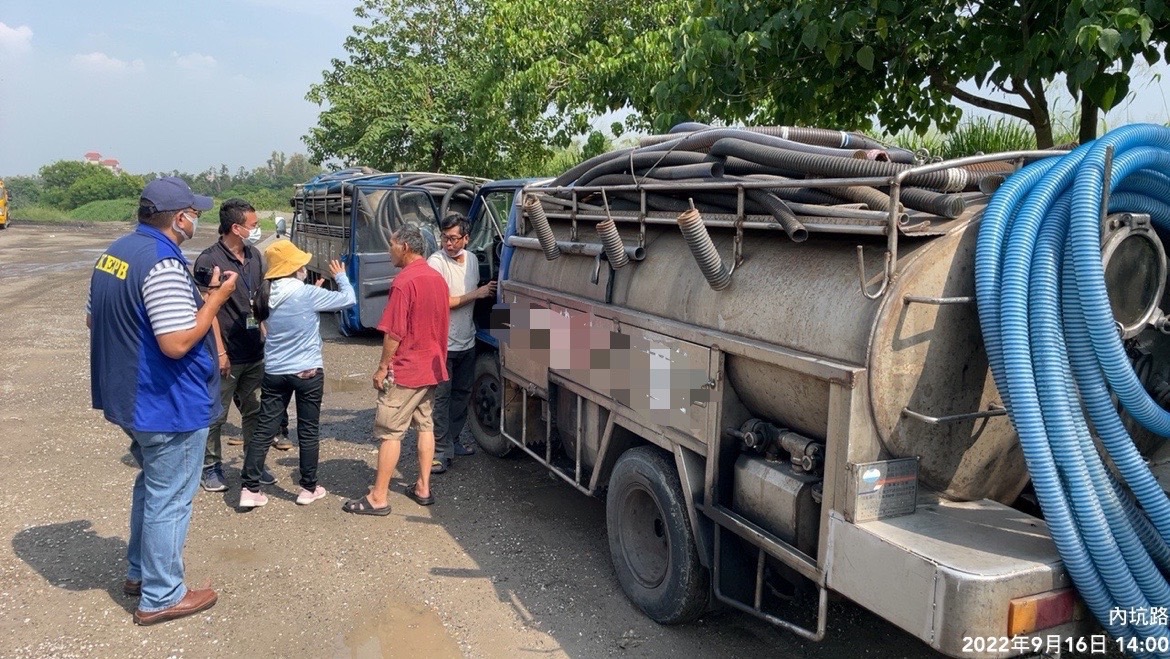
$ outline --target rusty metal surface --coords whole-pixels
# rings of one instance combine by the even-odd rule
[[[921,455],[920,476],[923,482],[949,497],[960,499],[990,498],[1004,503],[1012,501],[1027,483],[1028,475],[1013,427],[1006,416],[967,419],[950,423],[930,424],[902,413],[905,408],[927,415],[938,417],[988,410],[1001,401],[989,370],[974,298],[974,253],[979,223],[971,223],[956,233],[933,242],[931,251],[907,260],[901,277],[890,292],[875,326],[870,363],[870,395],[875,421],[886,448],[895,456]],[[905,301],[906,296],[956,298],[970,298],[970,302],[935,304]]]
[[[960,218],[949,223],[949,236],[905,242],[896,283],[882,299],[870,300],[861,295],[854,247],[862,238],[814,236],[798,245],[773,232],[745,231],[741,263],[736,266],[729,289],[714,292],[707,284],[677,229],[649,224],[645,230],[646,259],[614,273],[601,266],[596,283],[591,280],[597,263],[589,257],[566,255],[550,263],[538,251],[517,250],[512,263],[512,280],[600,302],[609,298],[619,307],[848,364],[865,365],[869,370],[867,397],[880,441],[891,457],[921,456],[923,483],[952,498],[1007,500],[1017,495],[1027,478],[1013,428],[1004,416],[933,426],[903,416],[904,407],[936,417],[985,409],[999,400],[988,370],[974,305],[904,304],[901,296],[972,296],[974,232],[968,224],[982,206],[975,204]],[[829,425],[829,382],[796,371],[742,356],[727,355],[725,375],[740,400],[753,414],[823,440]],[[734,231],[712,227],[711,238],[726,262],[730,263]],[[881,273],[881,251],[872,239],[865,253],[867,273]],[[639,244],[637,224],[618,222],[625,244]],[[569,238],[570,226],[562,220],[551,225],[559,240]],[[592,222],[578,222],[580,239],[592,239]]]

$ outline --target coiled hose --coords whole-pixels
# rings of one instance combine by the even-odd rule
[[[679,215],[677,219],[677,223],[692,254],[711,288],[717,291],[727,288],[731,283],[731,273],[723,262],[708,233],[700,213],[692,207]]]
[[[540,243],[546,259],[551,261],[560,257],[560,250],[553,232],[551,228],[540,200],[528,195],[523,202],[523,208],[527,215]]]
[[[713,144],[709,152],[711,156],[733,156],[795,174],[812,174],[835,177],[863,177],[892,176],[913,166],[906,164],[808,154],[777,148],[732,137],[726,137]],[[958,167],[909,176],[906,180],[907,184],[944,191],[962,191],[974,179],[972,173]]]
[[[1164,575],[1170,573],[1170,503],[1126,431],[1118,405],[1142,426],[1163,437],[1170,436],[1170,415],[1146,393],[1117,333],[1105,285],[1100,248],[1100,211],[1105,186],[1124,192],[1110,195],[1108,212],[1149,212],[1157,229],[1170,230],[1170,185],[1159,172],[1170,170],[1170,129],[1150,124],[1122,127],[1064,156],[1035,162],[1005,181],[984,211],[976,251],[976,289],[979,315],[991,369],[1019,438],[1048,529],[1079,592],[1098,621],[1116,639],[1137,639],[1139,648],[1154,648],[1170,631],[1163,621],[1111,615],[1115,612],[1170,607],[1170,588]],[[1089,428],[1093,429],[1122,480],[1118,483],[1098,452]],[[1110,181],[1104,181],[1108,149],[1114,150]],[[1170,657],[1170,653],[1156,651],[1138,656]]]
[[[608,261],[613,269],[620,269],[629,263],[629,257],[625,250],[624,244],[616,227],[616,223],[611,219],[607,219],[596,224],[596,231],[602,242]]]

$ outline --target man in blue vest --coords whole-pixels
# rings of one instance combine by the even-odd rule
[[[182,555],[200,475],[209,426],[219,413],[219,369],[213,326],[219,308],[230,298],[236,283],[237,273],[213,271],[206,301],[201,297],[179,246],[194,236],[201,211],[211,209],[212,198],[196,195],[180,177],[165,177],[150,181],[140,195],[137,230],[115,241],[98,260],[92,273],[87,323],[91,332],[91,389],[93,405],[131,438],[130,451],[142,469],[134,482],[127,556],[129,565],[123,591],[129,596],[141,596],[133,618],[136,624],[149,625],[190,615],[208,609],[217,602],[215,590],[186,588]]]

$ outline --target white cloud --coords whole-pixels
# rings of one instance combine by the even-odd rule
[[[144,71],[145,65],[141,59],[127,61],[114,58],[104,53],[95,51],[91,53],[75,55],[72,59],[73,65],[78,69],[89,72],[106,74],[111,73],[118,73],[126,71]]]
[[[24,25],[13,28],[0,21],[0,50],[12,54],[22,54],[30,51],[33,32],[29,27]]]
[[[215,68],[217,62],[215,58],[211,56],[193,52],[182,56],[172,53],[177,65],[181,68],[189,71],[198,72],[208,72]]]

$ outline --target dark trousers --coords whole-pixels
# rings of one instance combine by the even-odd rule
[[[447,361],[448,380],[438,384],[435,393],[433,418],[435,431],[435,459],[449,461],[454,458],[454,447],[453,442],[457,441],[465,426],[473,381],[476,352],[473,348],[462,351],[448,351]]]
[[[259,492],[260,486],[259,481],[272,440],[279,429],[281,418],[294,394],[297,413],[297,428],[300,480],[300,486],[313,492],[317,485],[317,472],[319,456],[319,419],[323,394],[324,376],[322,369],[317,369],[316,375],[304,380],[296,374],[286,375],[264,374],[261,389],[261,405],[259,422],[254,440],[248,444],[242,475],[243,486],[253,492]]]

